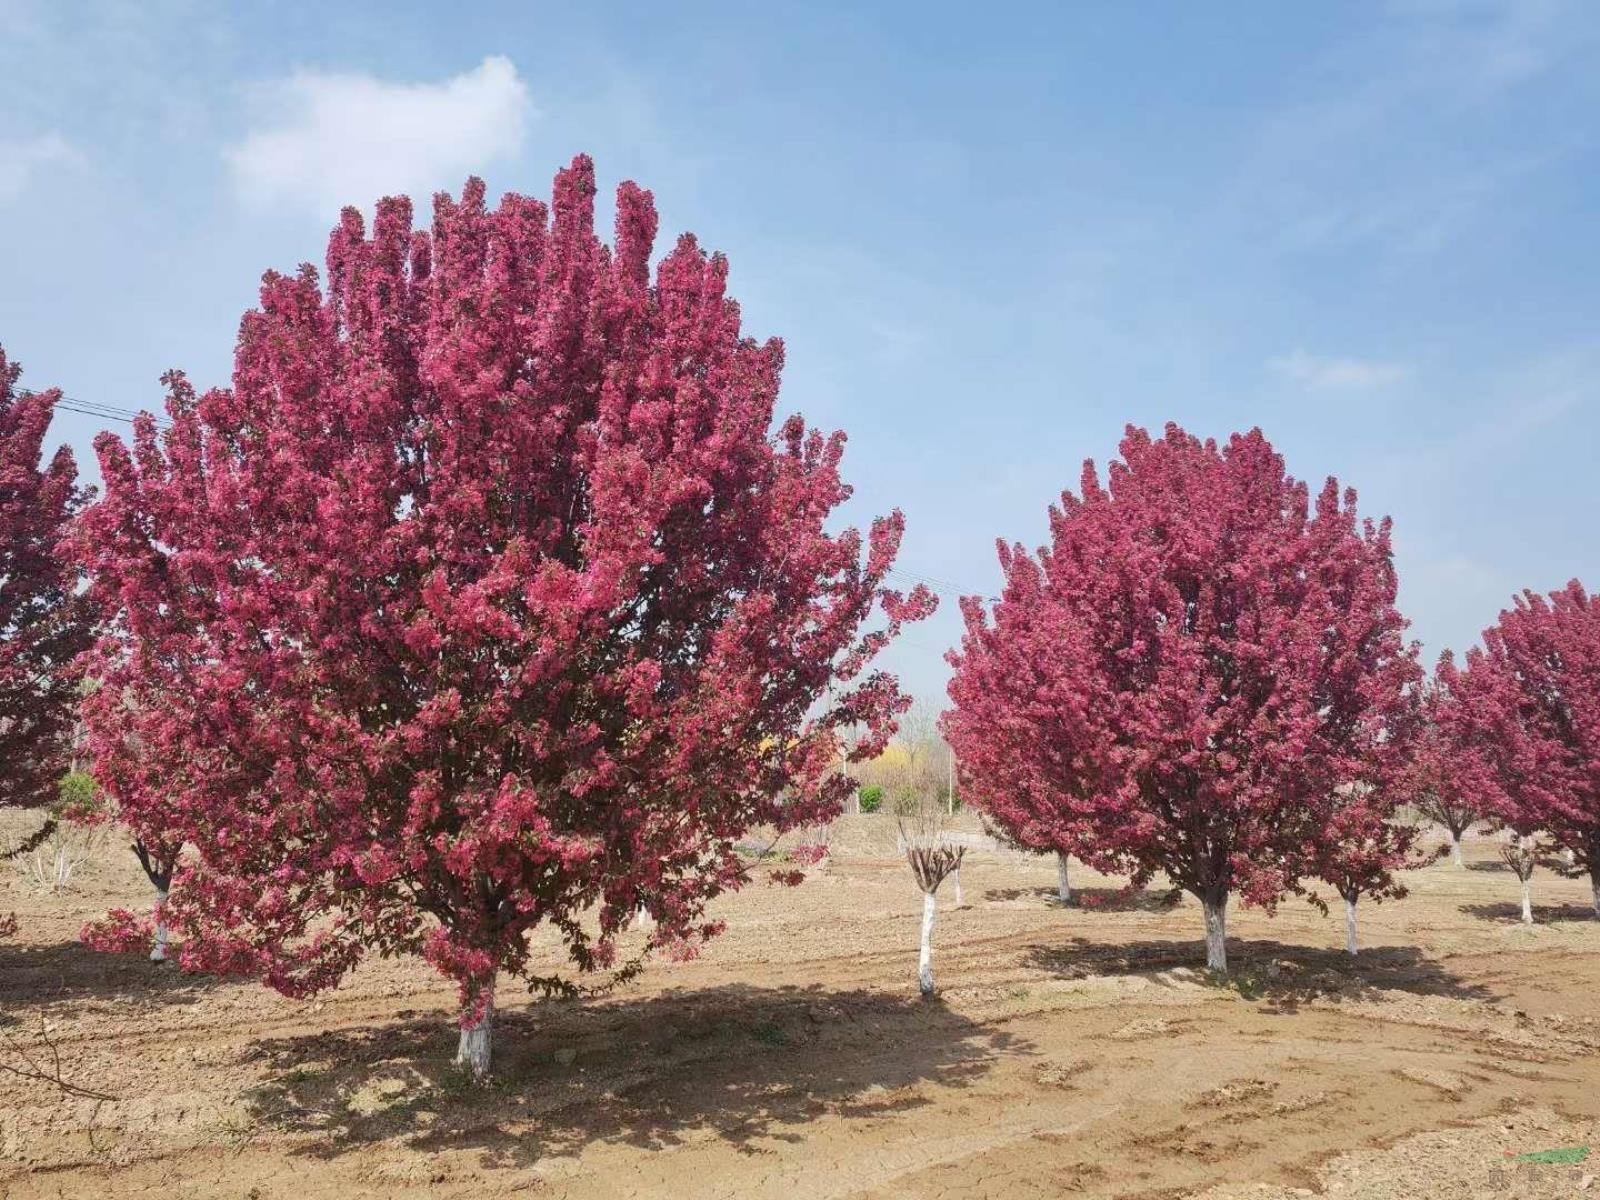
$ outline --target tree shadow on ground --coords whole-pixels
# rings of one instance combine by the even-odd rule
[[[1509,873],[1511,869],[1508,863],[1495,859],[1489,860],[1470,861],[1465,864],[1466,870],[1482,872],[1502,872]]]
[[[40,945],[0,943],[0,996],[6,997],[6,1008],[94,1000],[113,1002],[122,1007],[143,1008],[195,1002],[209,989],[229,981],[210,975],[183,973],[174,962],[154,964],[141,954],[101,952],[73,941]]]
[[[1535,923],[1547,923],[1559,921],[1576,921],[1597,922],[1596,912],[1592,905],[1576,904],[1543,905],[1535,903],[1532,907]],[[1462,904],[1458,911],[1484,920],[1522,924],[1520,903],[1507,902]]]
[[[263,1059],[274,1076],[248,1096],[253,1122],[293,1133],[319,1135],[300,1152],[330,1158],[363,1144],[400,1138],[422,1153],[477,1148],[487,1166],[524,1168],[549,1155],[570,1155],[599,1140],[656,1150],[710,1134],[756,1154],[765,1140],[800,1141],[799,1128],[825,1115],[870,1119],[930,1104],[925,1088],[965,1087],[988,1070],[996,1055],[1031,1052],[1026,1041],[959,1016],[940,1003],[859,990],[729,985],[699,990],[675,990],[643,999],[601,1002],[550,1001],[496,1015],[494,1079],[485,1087],[473,1087],[452,1063],[456,1034],[443,1018],[257,1042],[246,1058]]]
[[[1068,907],[1081,908],[1087,911],[1126,912],[1168,912],[1182,902],[1182,892],[1175,889],[1147,889],[1135,890],[1107,887],[1074,887]],[[1036,900],[1047,905],[1060,905],[1057,889],[1048,886],[989,889],[984,894],[984,900],[992,902],[1015,902],[1021,900]]]
[[[1186,967],[1198,971],[1205,982],[1232,990],[1249,999],[1267,1000],[1275,1011],[1291,1011],[1300,1004],[1323,1000],[1375,999],[1394,992],[1486,1001],[1498,998],[1477,984],[1468,984],[1413,946],[1384,946],[1361,950],[1354,959],[1343,951],[1255,939],[1228,939],[1229,974],[1225,977],[1205,973],[1205,947],[1202,941],[1146,941],[1104,945],[1075,937],[1069,946],[1034,946],[1024,958],[1025,965],[1069,979],[1111,975],[1141,975],[1160,983],[1171,981],[1162,974]]]

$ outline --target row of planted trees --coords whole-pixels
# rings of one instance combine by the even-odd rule
[[[652,949],[686,953],[719,929],[707,905],[754,874],[741,843],[752,828],[796,829],[832,818],[850,786],[839,760],[875,757],[909,702],[871,660],[935,598],[885,586],[904,527],[897,513],[859,532],[836,526],[844,440],[775,417],[782,347],[744,336],[722,261],[685,237],[651,270],[656,218],[649,193],[622,186],[612,245],[595,235],[593,167],[581,158],[557,177],[551,205],[511,194],[491,209],[477,180],[417,230],[407,200],[382,201],[370,234],[352,209],[331,236],[325,277],[269,274],[240,328],[232,387],[201,393],[170,375],[165,428],[141,416],[129,445],[106,433],[97,442],[104,496],[78,493],[68,456],[37,466],[54,394],[18,392],[14,368],[0,370],[0,530],[9,540],[0,581],[0,725],[10,803],[45,799],[78,695],[94,771],[160,895],[158,950],[171,921],[187,968],[252,975],[293,996],[333,986],[368,952],[419,954],[460,987],[463,1063],[487,1071],[496,985],[510,975],[546,991],[573,985],[534,970],[529,935],[551,929],[581,975],[628,975]],[[1332,482],[1314,500],[1257,432],[1218,448],[1171,428],[1159,440],[1132,430],[1104,487],[1091,471],[1053,514],[1053,545],[1036,556],[1003,548],[1006,591],[991,615],[969,600],[947,727],[971,795],[1018,841],[1145,879],[1164,871],[1204,903],[1211,964],[1225,966],[1224,918],[1231,895],[1266,906],[1322,877],[1347,897],[1390,894],[1417,845],[1395,808],[1435,776],[1596,861],[1593,650],[1528,682],[1513,635],[1496,635],[1428,700],[1398,612],[1387,525],[1362,524]],[[1529,599],[1501,628],[1543,629],[1551,617],[1595,645],[1596,608],[1575,588],[1557,603]],[[929,892],[960,855],[929,852],[916,865]],[[1527,753],[1563,764],[1524,785]],[[127,913],[103,938],[152,934]],[[643,951],[625,958],[622,931],[643,927]]]

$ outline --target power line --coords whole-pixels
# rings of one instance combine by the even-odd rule
[[[132,410],[91,401],[86,401],[63,395],[56,402],[56,409],[81,415],[133,424],[138,414]],[[170,426],[170,419],[162,415],[151,413],[155,423],[160,427]]]
[[[131,425],[135,423],[135,416],[76,406],[71,404],[57,402],[56,410],[107,420],[112,420]],[[157,427],[167,427],[171,424],[166,418],[154,417]]]
[[[984,589],[965,586],[935,577],[905,569],[898,566],[889,567],[888,574],[898,577],[906,581],[923,584],[938,593],[956,596],[977,596],[989,602],[998,601],[998,597],[986,594]]]

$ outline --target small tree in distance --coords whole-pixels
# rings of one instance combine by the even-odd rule
[[[1453,747],[1441,724],[1443,712],[1452,702],[1446,690],[1436,682],[1427,691],[1424,702],[1424,719],[1408,769],[1407,791],[1410,805],[1422,816],[1445,830],[1449,840],[1449,852],[1453,863],[1458,869],[1463,866],[1463,835],[1484,817],[1469,795],[1458,787],[1452,764]]]
[[[1320,835],[1321,857],[1319,872],[1345,902],[1346,950],[1352,957],[1358,953],[1357,903],[1363,895],[1375,901],[1404,898],[1408,891],[1396,873],[1422,867],[1436,860],[1441,852],[1429,854],[1420,848],[1421,828],[1396,818],[1402,797],[1400,789],[1359,782],[1336,789],[1334,803]]]
[[[727,265],[685,236],[651,273],[656,217],[650,194],[628,183],[619,188],[615,246],[595,236],[593,166],[582,157],[556,178],[553,205],[509,194],[491,211],[475,179],[459,199],[437,197],[432,231],[414,231],[408,200],[381,201],[371,236],[353,208],[330,238],[326,292],[313,269],[264,277],[260,308],[242,321],[231,388],[201,395],[171,376],[166,434],[142,417],[130,448],[107,434],[98,443],[107,496],[84,516],[79,544],[111,628],[90,665],[100,687],[85,708],[101,780],[119,802],[135,804],[169,762],[162,833],[199,851],[177,874],[171,908],[187,966],[255,973],[291,996],[330,987],[366,952],[419,954],[460,986],[460,1062],[477,1076],[487,1072],[497,976],[511,973],[546,991],[573,985],[530,969],[528,934],[553,928],[577,972],[637,969],[617,959],[617,937],[642,907],[653,919],[645,946],[688,952],[719,929],[705,905],[749,877],[736,843],[754,825],[788,830],[831,820],[851,785],[839,768],[843,732],[863,731],[854,758],[876,755],[907,703],[892,677],[867,667],[902,624],[931,612],[933,595],[884,587],[904,529],[898,512],[859,532],[828,530],[849,489],[838,474],[845,441],[788,418],[772,432],[783,350],[748,338],[724,289]]]
[[[1268,908],[1318,874],[1337,787],[1388,780],[1407,751],[1420,671],[1398,610],[1388,523],[1359,522],[1353,494],[1330,479],[1314,500],[1258,430],[1219,446],[1169,425],[1161,439],[1130,427],[1104,487],[1092,464],[1085,464],[1079,494],[1066,493],[1050,516],[1051,544],[1035,554],[1001,544],[1004,591],[990,613],[977,597],[962,600],[967,633],[954,653],[947,732],[970,778],[972,800],[1025,843],[1057,838],[1100,871],[1128,871],[1139,885],[1161,871],[1203,904],[1209,968],[1226,971],[1225,916],[1231,895]]]

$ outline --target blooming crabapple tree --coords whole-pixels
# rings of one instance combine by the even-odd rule
[[[1317,874],[1337,789],[1355,783],[1386,783],[1404,757],[1420,672],[1398,611],[1388,523],[1358,522],[1354,494],[1330,479],[1314,500],[1259,431],[1234,436],[1222,448],[1169,425],[1160,439],[1130,426],[1104,486],[1092,463],[1085,465],[1079,494],[1065,493],[1050,515],[1051,544],[1034,554],[1001,544],[1004,591],[990,612],[976,597],[963,600],[966,631],[953,663],[947,733],[965,767],[973,801],[1024,844],[1064,845],[1100,870],[1130,872],[1137,886],[1162,871],[1204,905],[1209,967],[1226,970],[1225,915],[1230,895],[1267,908]]]
[[[578,972],[637,969],[619,958],[618,936],[642,907],[653,919],[645,946],[686,953],[717,930],[707,902],[748,879],[735,843],[752,825],[796,829],[832,818],[850,784],[836,767],[845,730],[866,730],[853,755],[877,754],[906,703],[893,678],[868,666],[901,625],[933,610],[933,595],[884,587],[904,527],[898,512],[861,533],[827,528],[849,491],[838,473],[844,444],[789,417],[772,432],[783,349],[743,335],[723,261],[684,236],[650,274],[656,216],[649,192],[621,185],[613,247],[595,236],[593,165],[582,156],[556,178],[552,205],[511,194],[490,210],[480,180],[435,201],[432,230],[414,230],[409,200],[382,200],[369,236],[353,208],[330,237],[325,291],[314,269],[263,278],[260,307],[242,320],[232,388],[199,395],[172,376],[165,434],[142,418],[129,448],[110,435],[98,442],[107,495],[85,515],[81,543],[111,628],[93,658],[101,687],[87,717],[105,786],[134,807],[166,779],[162,833],[199,851],[178,873],[171,906],[186,966],[254,972],[292,996],[332,986],[366,951],[419,954],[460,985],[461,1061],[477,1075],[487,1071],[496,976],[506,972],[552,990],[572,983],[534,972],[527,939],[536,926],[553,929]]]
[[[1453,702],[1447,691],[1436,682],[1427,691],[1423,704],[1423,724],[1414,747],[1407,785],[1408,803],[1424,817],[1443,828],[1449,837],[1449,852],[1453,863],[1458,869],[1463,866],[1462,840],[1465,833],[1484,816],[1469,792],[1461,790],[1453,767],[1454,748],[1443,727],[1443,712]]]
[[[1001,542],[998,547],[1007,590],[997,606],[995,629],[975,627],[970,616],[962,652],[950,658],[957,669],[948,690],[955,705],[941,716],[944,733],[962,764],[969,791],[988,831],[1021,850],[1055,856],[1058,901],[1071,903],[1068,855],[1105,865],[1107,861],[1097,850],[1094,785],[1089,775],[1072,767],[1077,753],[1064,745],[1049,745],[1039,739],[1053,737],[1062,713],[1079,712],[1084,696],[1056,690],[1067,683],[1051,659],[1059,638],[1079,637],[1084,630],[1059,626],[1044,594],[1045,580],[1032,559]]]
[[[1411,797],[1404,787],[1411,777],[1400,762],[1391,787],[1365,780],[1336,787],[1326,821],[1318,836],[1320,860],[1318,875],[1331,885],[1344,901],[1346,924],[1346,949],[1352,957],[1358,953],[1357,902],[1364,894],[1375,901],[1404,898],[1408,891],[1395,872],[1423,867],[1440,857],[1420,847],[1422,828],[1398,818],[1398,808]]]
[[[28,392],[18,386],[21,370],[0,348],[0,806],[37,808],[52,804],[68,765],[77,694],[72,662],[89,641],[88,610],[76,593],[77,575],[61,553],[64,534],[87,494],[76,485],[76,466],[70,450],[63,445],[41,467],[41,454],[60,391]],[[15,849],[14,854],[28,853],[49,838],[55,823],[52,819]]]
[[[1438,674],[1454,699],[1448,722],[1456,775],[1480,797],[1485,808],[1523,839],[1541,831],[1570,856],[1571,869],[1590,876],[1596,912],[1600,917],[1600,597],[1591,597],[1577,580],[1546,596],[1527,590],[1483,633],[1483,645],[1469,650],[1460,668],[1449,655],[1441,660]]]

